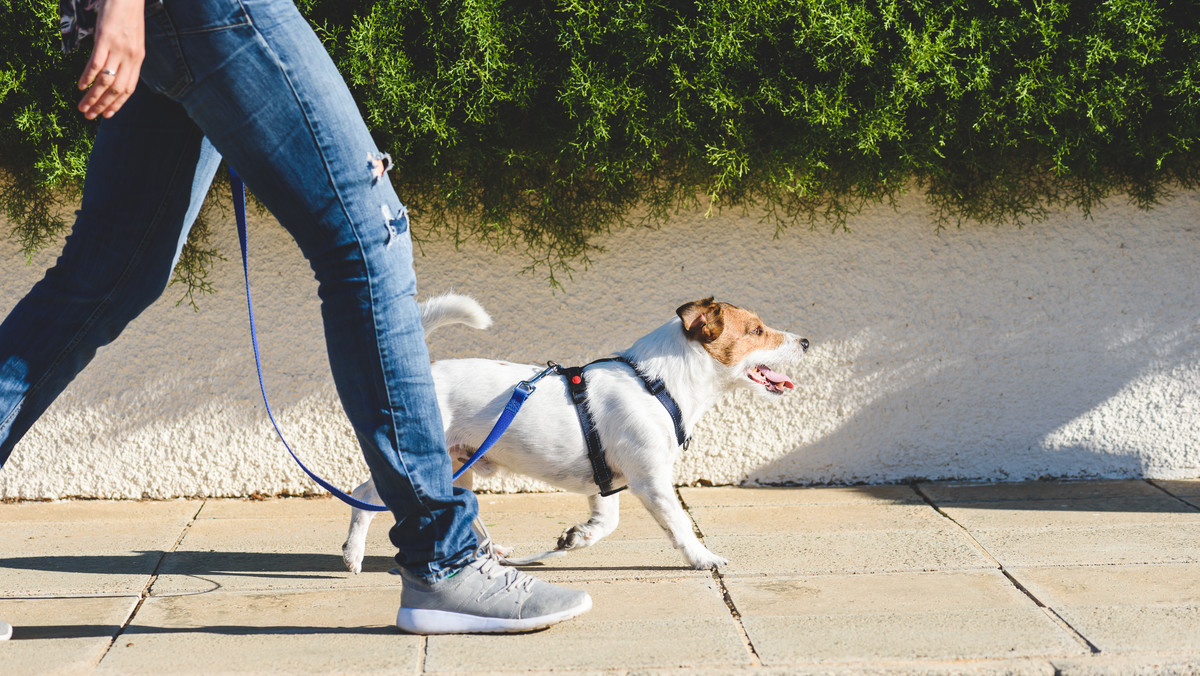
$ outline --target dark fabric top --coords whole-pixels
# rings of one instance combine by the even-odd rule
[[[100,0],[59,0],[60,26],[63,53],[69,53],[75,50],[83,40],[94,32],[96,21],[96,11]]]

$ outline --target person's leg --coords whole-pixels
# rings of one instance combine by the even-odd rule
[[[453,486],[417,303],[406,216],[386,177],[372,174],[375,146],[346,87],[314,34],[289,0],[210,0],[202,2],[150,4],[147,17],[147,63],[144,80],[177,100],[255,194],[295,238],[316,275],[330,363],[336,386],[382,498],[397,519],[391,535],[400,565],[431,581],[448,575],[472,557],[479,544],[470,527],[478,509],[473,494]]]
[[[398,626],[415,632],[510,631],[537,628],[579,614],[592,606],[588,594],[546,585],[516,570],[501,570],[488,542],[480,543],[471,528],[478,509],[473,493],[454,487],[417,303],[407,216],[389,183],[378,152],[344,82],[316,36],[290,0],[209,0],[152,6],[147,18],[148,58],[160,65],[177,57],[176,77],[163,72],[161,86],[175,96],[231,165],[297,241],[316,274],[331,367],[342,404],[355,430],[378,491],[397,520],[391,532],[404,582]]]
[[[0,466],[6,461],[18,441],[55,398],[91,360],[98,348],[113,341],[129,322],[161,294],[221,159],[177,102],[140,88],[114,117],[101,123],[89,162],[81,207],[58,261],[0,323]]]

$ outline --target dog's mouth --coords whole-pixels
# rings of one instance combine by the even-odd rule
[[[775,372],[764,365],[758,365],[747,370],[747,375],[752,381],[761,385],[769,392],[776,394],[782,394],[785,389],[793,389],[795,384],[786,376]]]

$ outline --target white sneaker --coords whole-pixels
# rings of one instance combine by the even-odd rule
[[[485,540],[476,553],[476,558],[455,574],[431,585],[402,570],[403,588],[396,624],[401,630],[418,634],[477,633],[504,633],[530,631],[543,628],[582,614],[592,607],[592,599],[585,591],[567,589],[543,582],[519,570],[502,565],[489,540]]]
[[[0,641],[7,640],[12,636],[13,631],[13,627],[9,624],[0,620]]]

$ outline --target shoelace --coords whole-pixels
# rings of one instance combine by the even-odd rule
[[[519,586],[525,591],[530,591],[534,582],[534,578],[516,569],[503,565],[495,551],[492,541],[488,538],[483,541],[477,550],[477,560],[468,566],[475,567],[489,579],[495,579],[502,576],[505,580],[504,591],[509,591]]]

